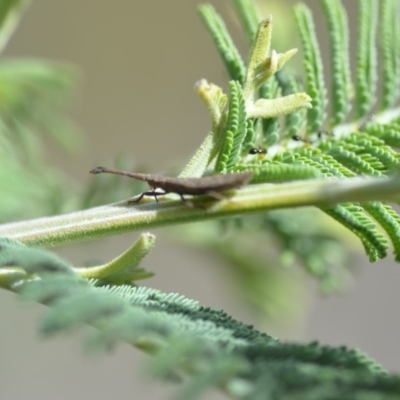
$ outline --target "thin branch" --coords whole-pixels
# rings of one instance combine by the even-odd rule
[[[229,193],[235,195],[225,200],[220,201],[202,196],[193,200],[194,207],[190,207],[178,200],[174,200],[174,195],[169,196],[166,200],[156,204],[153,200],[145,201],[138,205],[130,205],[125,201],[78,212],[57,216],[0,225],[0,236],[16,239],[28,245],[41,245],[52,246],[139,230],[153,228],[167,225],[201,221],[250,213],[268,211],[273,209],[306,206],[320,206],[337,203],[355,201],[362,202],[376,200],[400,200],[400,175],[395,175],[391,178],[355,178],[343,180],[337,179],[320,179],[290,182],[279,184],[263,184],[251,185]]]

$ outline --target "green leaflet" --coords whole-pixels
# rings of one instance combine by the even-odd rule
[[[400,218],[396,211],[391,207],[387,205],[383,205],[385,212],[387,215],[386,219],[389,220],[389,223],[383,223],[382,226],[388,225],[388,228],[385,228],[388,234],[392,241],[394,247],[395,259],[398,262],[400,262],[400,253],[399,238]]]
[[[378,16],[378,4],[377,0],[359,0],[359,35],[357,57],[356,80],[356,110],[358,117],[363,118],[370,111],[376,101],[377,64],[377,45],[376,40]]]
[[[242,144],[246,136],[246,115],[245,104],[242,90],[239,84],[233,82],[230,88],[231,97],[230,95],[230,105],[227,124],[228,130],[233,133],[233,139],[232,148],[227,161],[226,167],[228,171],[230,170],[239,162],[242,148]]]
[[[400,260],[400,219],[399,217],[390,206],[384,205],[379,202],[375,202],[369,203],[363,205],[364,209],[376,220],[385,231],[393,244],[395,256],[395,259],[398,263]]]
[[[350,134],[344,137],[340,140],[347,144],[348,143],[358,146],[362,148],[365,146],[366,147],[373,146],[382,147],[385,143],[382,139],[366,134],[363,132],[355,132]],[[367,131],[369,131],[369,128],[367,128]]]
[[[376,123],[368,125],[365,130],[365,133],[369,134],[368,139],[373,139],[377,138],[381,140],[385,144],[392,147],[396,148],[400,148],[400,125],[396,122],[385,124],[378,124]]]
[[[279,138],[279,130],[280,126],[278,118],[270,118],[262,120],[262,129],[263,143],[267,146],[271,146],[277,142]],[[270,99],[276,98],[280,96],[280,88],[277,79],[273,76],[262,86],[259,92],[261,98]]]
[[[323,66],[317,39],[313,20],[311,12],[308,7],[303,4],[298,4],[294,9],[296,21],[299,31],[304,53],[303,64],[305,72],[307,93],[312,97],[312,109],[308,110],[307,117],[308,132],[316,132],[322,126],[326,116],[326,107],[328,102],[323,73]]]
[[[245,77],[245,68],[244,63],[229,34],[223,21],[212,6],[208,4],[207,5],[203,5],[198,8],[201,17],[214,42],[221,57],[228,71],[230,78],[238,81],[242,83]]]
[[[239,165],[235,170],[235,172],[243,172],[254,171],[254,175],[252,179],[252,183],[277,182],[283,182],[295,180],[310,179],[319,177],[321,175],[319,171],[311,166],[298,164],[285,164],[281,163],[267,162],[261,166],[253,165]]]
[[[383,73],[382,84],[383,88],[381,109],[385,109],[394,105],[399,96],[400,77],[398,72],[400,68],[400,44],[398,39],[400,34],[400,27],[398,22],[398,18],[400,11],[400,3],[395,0],[383,0],[380,25],[380,31],[382,32],[380,36],[380,43],[382,52],[383,64]]]
[[[332,157],[328,154],[322,152],[316,149],[304,148],[297,153],[295,160],[314,166],[318,166],[321,172],[327,176],[346,177],[351,177],[355,175],[347,168],[338,162]]]
[[[379,161],[383,167],[385,172],[389,171],[389,172],[394,170],[398,168],[400,159],[399,158],[398,153],[394,152],[390,147],[386,146],[375,147],[371,147],[365,146],[365,151]]]
[[[279,139],[279,133],[280,125],[277,119],[275,118],[271,118],[269,119],[264,119],[262,124],[263,130],[263,143],[268,147],[269,147],[275,144]]]
[[[369,130],[370,133],[375,135],[381,139],[389,146],[391,146],[395,148],[400,148],[400,126],[397,124],[388,124],[383,126],[379,126],[375,125],[375,126]]]
[[[25,245],[18,241],[12,239],[0,237],[0,251],[1,251],[8,248],[20,248],[25,249],[26,247]]]
[[[83,279],[79,275],[54,274],[52,275],[48,275],[42,280],[34,280],[22,286],[21,295],[24,300],[37,302],[47,304],[51,302],[55,302],[59,299],[66,297],[73,297],[86,291],[91,287],[88,281]]]
[[[367,166],[362,167],[362,171],[360,170],[357,172],[364,173],[368,173],[366,169],[371,170],[370,174],[385,174],[396,169],[399,165],[399,155],[393,149],[386,145],[384,141],[372,136],[361,134],[354,134],[346,137],[339,142],[327,142],[320,147],[325,152],[333,156],[338,160],[340,159],[334,155],[337,154],[348,159],[347,166],[349,168],[355,171],[359,168],[356,164],[363,163],[367,163]],[[353,169],[350,158],[357,155],[357,160]],[[368,157],[371,161],[365,162]],[[347,152],[352,154],[347,156]]]
[[[351,108],[351,101],[353,97],[353,90],[351,82],[351,75],[349,55],[349,40],[348,24],[346,12],[340,0],[323,0],[321,3],[324,9],[328,23],[330,39],[332,66],[332,116],[331,125],[333,126],[343,122]]]
[[[27,5],[29,4],[30,0],[2,0],[0,3],[0,53],[3,51],[13,33],[17,26],[24,10]]]
[[[379,160],[375,159],[375,166],[371,165],[372,157],[368,160],[364,160],[362,157],[366,155],[359,156],[355,153],[351,151],[345,149],[341,147],[336,147],[328,151],[328,154],[334,158],[339,162],[357,174],[365,174],[373,176],[381,176],[382,174],[379,170],[385,170],[385,168],[382,164],[376,165]]]
[[[72,273],[72,270],[68,263],[67,263],[55,255],[47,251],[34,249],[7,246],[2,249],[0,256],[0,267],[16,267],[24,269],[28,274],[47,273]]]
[[[270,357],[274,360],[284,359],[290,354],[296,354],[299,359],[303,359],[309,362],[315,362],[323,364],[329,360],[330,365],[338,368],[343,367],[345,368],[351,365],[355,370],[362,371],[373,371],[379,375],[385,375],[386,373],[384,369],[369,358],[363,353],[358,350],[350,350],[344,346],[336,348],[328,346],[321,346],[316,342],[312,342],[304,346],[293,343],[289,343],[285,346],[260,346],[256,344],[246,347],[244,351],[249,359],[253,361]]]
[[[246,135],[244,139],[242,147],[243,147],[243,151],[247,153],[250,149],[255,147],[256,137],[257,137],[256,132],[256,126],[257,120],[253,119],[247,119],[246,124]]]
[[[234,81],[230,81],[229,106],[229,110],[226,128],[226,134],[222,148],[217,161],[215,170],[218,172],[225,172],[230,170],[240,161],[241,150],[242,144],[246,136],[246,115],[245,104],[242,90],[240,84]]]
[[[313,376],[316,371],[315,367],[310,365],[288,367],[285,363],[280,363],[272,362],[267,365],[261,365],[259,369],[259,375],[253,391],[244,398],[249,399],[266,399],[270,400],[282,398],[299,398],[320,400],[341,399],[361,399],[382,400],[397,399],[398,382],[388,379],[383,375],[377,376],[374,380],[369,378],[369,374],[355,373],[351,372],[346,376],[337,373],[337,369],[325,368],[321,378],[324,382],[324,386],[316,385]],[[362,375],[361,380],[354,377]],[[276,379],[283,384],[276,384]],[[273,372],[270,370],[274,364]],[[291,387],[288,391],[287,384]],[[301,386],[297,383],[301,381]]]
[[[305,128],[306,124],[306,109],[300,109],[300,110],[293,112],[289,114],[285,117],[285,127],[284,138],[290,138],[299,133]],[[299,92],[304,89],[298,79],[292,74],[288,74],[283,71],[279,71],[275,76],[280,87],[283,95],[287,96],[287,95]]]
[[[182,390],[180,390],[176,399],[181,400],[196,399],[210,387],[215,386],[213,387],[223,386],[225,382],[235,381],[235,376],[247,373],[249,369],[242,360],[234,356],[225,355],[224,357],[216,357],[214,363],[207,368],[201,370],[193,381],[187,382]],[[237,388],[233,388],[226,391],[231,392],[232,397],[238,397],[244,394],[241,385]],[[201,360],[201,353],[205,351],[201,349],[197,357]],[[154,363],[158,364],[158,360]]]
[[[261,18],[257,9],[256,3],[252,0],[232,0],[232,2],[237,11],[237,13],[242,22],[242,24],[244,27],[247,35],[248,41],[250,45],[254,42],[258,28],[258,25]]]
[[[388,243],[386,239],[376,228],[376,226],[373,222],[363,211],[361,207],[352,205],[343,204],[330,207],[326,207],[322,208],[323,211],[343,225],[359,237],[371,262],[375,262],[379,259],[386,257],[386,252],[388,247]]]

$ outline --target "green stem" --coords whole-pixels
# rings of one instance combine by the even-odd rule
[[[343,202],[357,201],[362,202],[374,200],[395,200],[400,198],[400,175],[396,175],[389,179],[383,178],[355,178],[343,180],[337,179],[321,179],[291,182],[279,184],[263,184],[251,185],[229,193],[235,196],[219,201],[202,196],[193,200],[194,207],[190,207],[178,200],[172,200],[170,196],[164,201],[157,203],[152,200],[144,201],[138,205],[128,205],[127,201],[117,203],[68,214],[0,225],[0,237],[9,237],[20,241],[28,245],[38,245],[53,246],[73,242],[113,235],[145,228],[148,229],[173,224],[186,223],[272,210],[272,209],[305,206],[319,206]]]

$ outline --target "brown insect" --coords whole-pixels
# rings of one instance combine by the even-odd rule
[[[125,176],[147,182],[153,191],[144,192],[139,195],[137,199],[134,199],[129,202],[139,202],[145,196],[153,196],[158,203],[158,196],[164,195],[170,193],[176,193],[181,197],[182,201],[187,202],[183,195],[201,196],[199,195],[208,195],[220,200],[225,198],[221,194],[221,192],[239,187],[245,185],[251,180],[253,173],[249,172],[233,174],[222,174],[199,178],[172,178],[159,175],[129,172],[102,167],[97,167],[89,172],[93,174],[107,173]],[[156,187],[161,189],[165,192],[155,192]]]

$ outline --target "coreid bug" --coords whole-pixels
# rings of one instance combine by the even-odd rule
[[[208,195],[220,200],[225,198],[221,194],[221,192],[239,187],[248,183],[253,176],[252,172],[229,174],[222,174],[198,178],[172,178],[159,175],[129,172],[103,167],[97,167],[89,172],[93,174],[106,173],[120,175],[130,177],[139,180],[147,182],[152,189],[151,191],[141,193],[138,198],[129,202],[139,202],[145,196],[153,196],[158,203],[158,196],[164,195],[170,193],[176,193],[181,197],[182,201],[186,202],[184,195],[200,196],[201,195]],[[163,192],[155,192],[156,187],[165,191]]]

